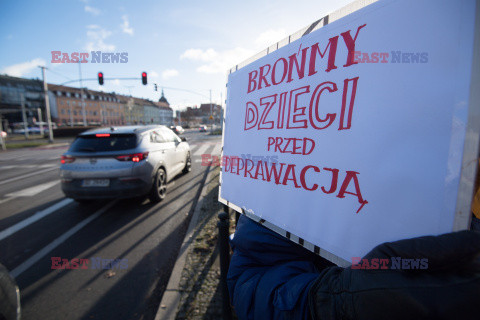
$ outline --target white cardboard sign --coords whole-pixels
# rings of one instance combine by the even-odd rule
[[[229,75],[228,82],[220,198],[238,207],[347,261],[360,257],[382,242],[430,234],[452,232],[468,112],[472,62],[475,14],[475,1],[396,1],[386,0],[377,2],[323,27]]]

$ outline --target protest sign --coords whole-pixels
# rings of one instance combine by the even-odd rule
[[[328,24],[231,73],[228,78],[220,201],[263,221],[276,231],[284,231],[287,236],[333,260],[351,261],[351,257],[360,257],[382,242],[453,231],[469,113],[474,106],[470,100],[475,27],[475,1],[401,1],[385,0],[376,2]],[[478,129],[472,133],[478,140]]]

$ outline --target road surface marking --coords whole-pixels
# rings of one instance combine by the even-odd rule
[[[0,170],[5,169],[19,169],[38,168],[48,168],[55,167],[58,165],[54,164],[44,164],[40,165],[11,165],[1,166],[0,164]]]
[[[8,237],[18,231],[43,218],[48,215],[69,204],[74,201],[71,199],[64,199],[54,205],[36,213],[32,216],[0,232],[0,241]]]
[[[207,144],[203,144],[205,145],[201,145],[193,154],[193,156],[200,156],[200,155],[205,153],[205,151],[211,146]]]
[[[212,151],[212,155],[220,155],[221,151],[221,144],[216,144],[214,150]]]
[[[12,161],[23,160],[29,156],[27,155],[13,155],[9,157],[2,157],[1,156],[0,161]]]
[[[0,170],[5,169],[19,168],[18,167],[20,166],[12,165],[8,165],[4,166],[0,166]]]
[[[52,187],[61,182],[58,180],[54,181],[53,181],[39,185],[25,189],[11,193],[5,195],[5,199],[0,200],[0,204],[10,200],[14,198],[23,197],[29,197],[34,196]]]
[[[64,242],[73,235],[98,217],[111,207],[118,202],[118,200],[114,200],[103,207],[96,212],[73,227],[39,251],[9,273],[15,278],[28,269],[36,263],[51,251],[57,247]]]
[[[50,168],[48,168],[44,170],[37,171],[23,175],[19,176],[9,179],[1,181],[0,180],[0,185],[8,183],[22,179],[33,176],[43,173],[59,169],[59,168],[55,166],[56,167]]]

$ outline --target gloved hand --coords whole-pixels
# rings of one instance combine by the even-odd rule
[[[369,262],[389,259],[388,269],[355,269],[360,266],[346,268],[330,267],[322,271],[320,275],[311,287],[308,296],[311,315],[313,319],[346,319],[367,320],[386,319],[390,320],[401,319],[480,319],[480,234],[469,230],[437,236],[428,236],[381,244],[368,253],[363,259]],[[398,259],[422,259],[424,269],[399,269]],[[395,262],[392,266],[392,257]]]

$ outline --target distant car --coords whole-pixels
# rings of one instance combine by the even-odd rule
[[[171,126],[170,129],[176,134],[180,134],[184,133],[185,130],[180,126]]]
[[[123,127],[102,128],[90,130],[78,135],[66,153],[61,156],[60,176],[62,190],[66,196],[80,202],[94,199],[129,198],[149,195],[151,202],[159,202],[165,198],[167,183],[180,173],[187,173],[191,171],[191,161],[190,148],[185,138],[181,139],[165,126],[129,126]]]
[[[205,125],[201,125],[199,128],[199,132],[207,132],[207,126]]]

